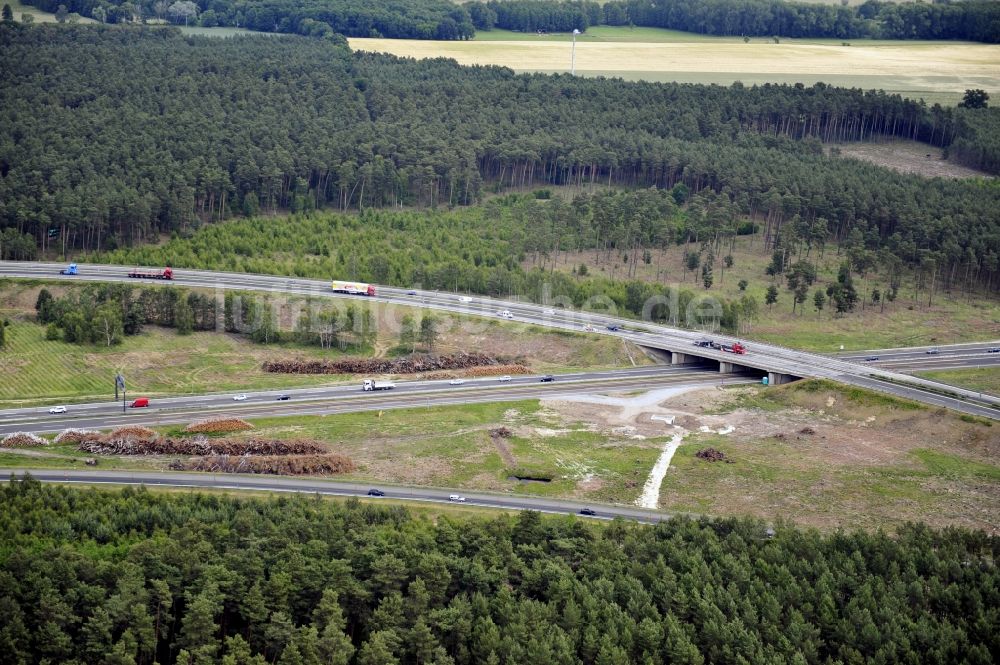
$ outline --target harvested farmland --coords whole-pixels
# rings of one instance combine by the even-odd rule
[[[135,438],[110,436],[103,439],[82,441],[78,447],[80,451],[96,454],[125,455],[188,455],[201,456],[224,455],[252,455],[256,456],[279,455],[304,455],[325,453],[327,449],[322,443],[310,440],[300,439],[279,440],[256,438],[239,439],[225,438],[209,439],[205,437],[181,438],[166,437],[147,440]]]
[[[368,358],[349,358],[329,361],[292,359],[264,362],[263,367],[264,371],[274,373],[307,374],[404,374],[434,371],[490,367],[505,365],[508,360],[479,353],[461,353],[446,355],[419,355],[394,359]]]
[[[184,431],[191,433],[216,433],[248,430],[253,429],[253,425],[245,420],[237,418],[216,418],[212,419],[205,419],[193,422],[186,427]]]
[[[223,455],[195,458],[188,460],[178,460],[171,463],[170,468],[174,470],[281,475],[330,475],[352,472],[356,467],[349,458],[335,454],[314,455],[250,456]]]

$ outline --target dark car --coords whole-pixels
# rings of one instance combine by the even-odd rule
[[[1000,347],[995,347],[988,349],[987,353],[1000,353]]]
[[[555,378],[551,375],[546,375],[541,377],[540,382],[553,382]]]
[[[384,493],[382,490],[374,489],[369,489],[367,493],[368,496],[382,497],[386,495]]]
[[[290,399],[290,396],[286,394],[280,394],[276,399],[276,401],[285,401]]]
[[[924,352],[928,355],[936,355],[940,353],[939,349],[935,347],[936,348],[931,348],[925,351],[927,352]]]
[[[865,358],[865,362],[870,362],[877,361],[879,360],[879,356],[869,356]]]
[[[584,508],[579,511],[580,516],[581,515],[590,516],[596,516],[597,512],[592,509],[588,508]]]
[[[611,324],[606,326],[606,329],[613,332],[616,332],[621,330],[621,326],[616,324]]]

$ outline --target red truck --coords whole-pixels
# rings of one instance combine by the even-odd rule
[[[161,270],[141,270],[137,268],[128,273],[129,278],[152,279],[172,280],[172,270],[169,266]]]
[[[718,343],[711,340],[702,340],[694,342],[694,345],[699,347],[712,349],[742,355],[747,353],[747,348],[738,342],[735,342],[731,345]]]

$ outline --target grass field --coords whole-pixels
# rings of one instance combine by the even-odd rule
[[[147,326],[139,336],[127,337],[119,346],[78,345],[45,339],[45,328],[33,322],[31,309],[41,285],[30,282],[6,282],[0,288],[0,314],[14,319],[7,331],[7,346],[0,354],[0,405],[34,404],[43,401],[83,401],[106,398],[114,394],[113,377],[120,370],[129,381],[129,393],[149,396],[323,385],[360,380],[350,376],[310,376],[264,373],[260,367],[265,360],[288,358],[330,358],[353,354],[292,344],[256,345],[237,335],[201,331],[183,338],[170,329]],[[632,366],[652,362],[638,350],[604,336],[547,331],[537,327],[519,328],[490,319],[445,316],[440,318],[440,334],[435,351],[445,353],[476,351],[514,358],[538,372],[565,372],[583,368]],[[400,320],[403,312],[411,310],[392,306],[382,310],[380,331],[373,353],[384,356],[399,340],[392,323]],[[57,293],[66,287],[51,286]]]
[[[45,12],[34,7],[20,3],[18,0],[7,0],[2,4],[9,4],[13,11],[15,21],[21,22],[23,13],[33,14],[35,23],[56,23],[55,13]],[[76,13],[69,15],[76,21],[80,23],[97,23],[93,19],[82,17]]]
[[[840,349],[855,350],[1000,339],[1000,310],[995,299],[938,291],[929,307],[926,291],[915,299],[910,278],[905,279],[895,302],[873,309],[868,298],[864,309],[837,318],[828,308],[818,313],[813,306],[813,291],[835,280],[841,259],[835,246],[828,246],[823,256],[814,250],[809,259],[817,265],[817,282],[810,289],[804,312],[791,313],[792,297],[783,278],[775,282],[779,289],[779,301],[770,309],[764,303],[766,291],[772,280],[764,273],[772,257],[760,251],[761,238],[739,237],[736,242],[733,267],[722,272],[720,258],[715,261],[713,288],[706,291],[700,281],[700,271],[688,272],[683,265],[685,252],[698,250],[700,246],[693,244],[670,247],[667,251],[653,250],[651,264],[638,266],[636,277],[648,281],[680,285],[697,293],[733,300],[743,296],[737,285],[743,278],[749,283],[745,293],[755,296],[760,306],[759,318],[748,337],[813,351],[831,353]],[[624,266],[620,253],[596,255],[594,251],[561,254],[554,269],[569,272],[582,263],[588,267],[588,274],[624,279]],[[886,292],[886,280],[872,274],[867,285],[857,276],[855,285],[860,297],[877,287]],[[530,268],[530,256],[524,265]]]
[[[981,88],[992,94],[1000,93],[1000,49],[990,45],[953,42],[852,41],[848,47],[835,40],[783,40],[777,45],[770,40],[756,39],[744,44],[741,38],[721,38],[649,28],[596,27],[579,37],[576,49],[576,73],[585,76],[615,76],[633,80],[696,82],[728,85],[737,80],[749,85],[766,82],[811,84],[820,80],[833,85],[871,89],[882,89],[933,102],[954,103],[967,88]],[[567,35],[529,35],[493,30],[466,42],[351,38],[349,42],[354,50],[380,51],[413,58],[448,57],[468,65],[503,65],[520,72],[569,72],[571,51]]]
[[[988,367],[918,372],[917,375],[945,383],[995,395],[1000,395],[1000,367]]]
[[[919,408],[859,390],[846,391],[826,382],[806,382],[768,391],[753,391],[724,410],[737,429],[730,437],[695,432],[677,451],[661,490],[661,507],[686,512],[733,515],[755,515],[769,520],[791,515],[794,521],[828,529],[840,526],[879,528],[916,519],[939,525],[959,524],[1000,534],[1000,466],[998,462],[1000,439],[986,420],[970,422],[943,410]],[[733,463],[705,462],[694,455],[708,446],[723,452]]]

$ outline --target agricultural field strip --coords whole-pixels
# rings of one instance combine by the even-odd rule
[[[362,391],[359,379],[350,383],[317,388],[303,388],[284,390],[244,391],[249,396],[246,401],[234,403],[233,393],[224,393],[156,398],[152,402],[157,410],[230,406],[235,408],[254,406],[260,398],[274,400],[279,394],[286,394],[293,398],[280,406],[292,409],[301,402],[334,399],[369,399],[390,393],[380,391],[372,393]],[[638,379],[669,378],[680,376],[720,376],[712,371],[690,366],[655,366],[557,375],[559,384],[586,385],[609,384],[603,387],[614,388]],[[448,380],[397,381],[392,394],[420,394],[488,391],[532,386],[542,394],[548,387],[540,384],[538,375],[521,375],[501,384],[496,377],[467,379],[465,384],[457,386],[450,385]],[[79,417],[105,412],[110,408],[120,408],[120,402],[107,401],[73,404],[71,414]],[[47,416],[47,407],[20,407],[0,411],[0,424],[6,424],[8,419],[32,415]],[[33,418],[21,418],[27,422]]]
[[[473,403],[517,401],[527,399],[556,399],[582,394],[580,385],[561,388],[556,384],[541,391],[535,386],[523,386],[495,391],[473,392],[429,393],[410,395],[393,395],[389,393],[368,396],[363,399],[300,405],[291,410],[273,402],[242,407],[221,405],[209,415],[216,417],[242,417],[323,415],[437,406],[461,405]],[[0,424],[0,435],[22,430],[37,433],[56,432],[66,428],[101,429],[127,424],[153,426],[186,423],[206,415],[203,410],[173,410],[161,411],[154,409],[121,414],[115,405],[109,405],[108,413],[78,418],[63,418],[39,422],[34,420],[18,420]],[[632,380],[617,387],[621,389],[645,391],[672,385],[699,387],[719,385],[720,375],[701,372],[693,375],[636,381]],[[730,377],[724,379],[726,385],[735,385],[757,383],[754,379]]]
[[[1000,410],[969,403],[981,401],[1000,406],[1000,398],[912,376],[762,342],[754,342],[751,353],[737,358],[721,351],[698,349],[699,356],[797,376],[823,378],[861,385],[900,396],[1000,420]],[[370,300],[429,308],[461,314],[493,316],[496,311],[506,309],[526,323],[580,332],[584,324],[595,325],[597,333],[613,335],[641,345],[685,351],[693,342],[705,337],[703,333],[644,322],[638,323],[646,332],[633,332],[637,321],[581,312],[554,311],[546,315],[544,306],[477,296],[463,304],[458,295],[391,287],[378,287],[380,295]],[[205,288],[263,291],[267,292],[357,299],[357,296],[342,296],[329,291],[326,281],[184,269],[174,276],[173,284]],[[60,280],[59,270],[64,264],[0,261],[0,275]],[[62,278],[71,280],[112,281],[131,281],[125,274],[131,269],[125,266],[85,265],[83,275]],[[730,336],[713,335],[717,341],[731,344],[739,339]],[[613,332],[603,328],[609,324],[618,324],[626,329]],[[954,394],[943,404],[937,393]]]
[[[320,494],[334,496],[355,496],[367,498],[367,491],[373,485],[315,479],[301,479],[223,474],[166,472],[18,469],[15,474],[29,474],[44,482],[66,483],[158,486],[162,487],[201,488]],[[577,514],[579,510],[593,504],[530,496],[495,495],[483,492],[467,492],[463,490],[467,505],[514,510],[529,510],[559,514]],[[456,490],[385,485],[386,499],[449,503],[449,497]],[[671,514],[655,512],[632,507],[602,503],[596,510],[596,519],[611,519],[618,517],[646,523],[654,523],[670,518]],[[0,482],[10,481],[8,474],[0,478]]]

